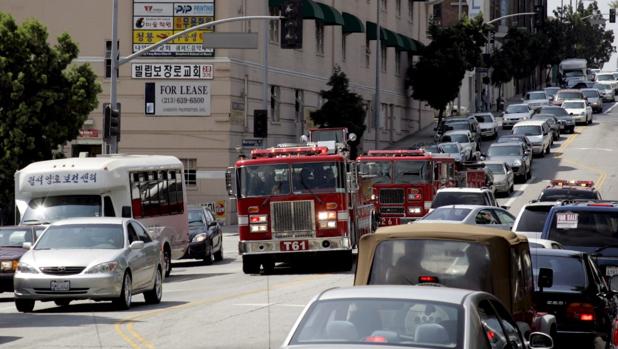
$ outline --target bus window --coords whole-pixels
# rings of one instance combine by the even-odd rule
[[[158,185],[158,191],[157,195],[159,203],[159,209],[161,214],[170,214],[169,199],[168,184],[167,175],[167,171],[160,171],[158,175],[159,180]]]
[[[130,175],[131,197],[131,204],[134,218],[139,218],[143,217],[142,204],[140,193],[140,173],[133,173]]]

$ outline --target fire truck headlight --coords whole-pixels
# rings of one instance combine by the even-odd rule
[[[371,195],[371,200],[376,200],[376,195],[374,194]]]
[[[253,224],[255,225],[250,225],[250,232],[253,233],[259,233],[266,232],[267,230],[267,225],[265,224]]]
[[[422,199],[422,195],[418,193],[409,193],[408,196],[408,200],[412,201],[413,200],[420,200]]]
[[[417,214],[415,215],[421,214],[422,211],[420,207],[408,207],[408,213],[411,214]]]
[[[251,221],[249,222],[253,224],[258,223],[266,223],[267,221],[267,215],[251,215],[249,220]]]
[[[335,221],[319,221],[320,229],[333,229],[337,228],[337,222]]]
[[[322,221],[331,220],[336,220],[337,218],[337,213],[334,211],[320,211],[318,214],[318,220]]]

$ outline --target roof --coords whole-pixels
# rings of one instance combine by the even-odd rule
[[[563,205],[557,205],[551,208],[555,211],[567,211],[571,210],[586,211],[610,211],[614,212],[618,210],[618,203],[612,203],[608,202],[604,203],[601,203],[597,200],[588,200],[584,202],[576,202],[572,203],[568,202],[563,202]]]
[[[584,252],[578,251],[562,249],[557,249],[537,248],[530,248],[531,255],[537,255],[556,256],[560,256],[569,257],[578,256],[580,257],[586,254]],[[545,240],[548,241],[550,240]]]
[[[120,154],[116,155],[109,155],[96,157],[80,158],[79,157],[51,160],[36,162],[30,164],[19,171],[31,171],[35,172],[65,169],[70,170],[77,168],[81,170],[113,170],[120,167],[145,167],[152,166],[153,168],[177,166],[182,164],[180,160],[174,156],[154,155],[127,155]]]
[[[484,188],[471,188],[465,187],[467,188],[453,187],[448,187],[446,188],[441,188],[436,192],[460,192],[473,193],[485,191],[487,191],[490,189]]]
[[[510,106],[522,106],[529,107],[529,105],[525,103],[516,103],[514,104],[510,104],[506,107],[508,108]]]
[[[131,219],[130,218],[112,217],[82,217],[80,218],[75,218],[63,219],[55,222],[50,225],[53,226],[74,224],[122,224],[126,221]]]
[[[466,130],[452,130],[445,132],[443,135],[463,134],[471,134],[470,131]]]
[[[470,210],[489,208],[494,209],[498,208],[494,206],[480,205],[472,205],[462,204],[458,204],[456,205],[450,205],[442,206],[435,208],[435,210],[454,209],[472,209]]]
[[[357,298],[406,299],[411,299],[425,301],[437,301],[455,304],[461,304],[465,298],[471,294],[480,292],[469,290],[445,287],[412,286],[398,285],[372,285],[370,286],[362,286],[335,288],[329,289],[320,294],[318,300],[350,299]]]
[[[466,225],[462,224],[453,226],[453,225],[441,223],[419,225],[413,224],[406,224],[379,228],[373,235],[376,239],[381,240],[407,238],[432,238],[467,241],[485,242],[496,238],[505,240],[512,244],[517,244],[523,241],[527,241],[526,237],[521,237],[512,232],[499,229],[488,228],[475,225]]]
[[[516,141],[512,141],[514,142],[508,142],[492,143],[489,148],[494,147],[513,146],[522,146],[520,145],[524,142]]]
[[[527,207],[530,206],[553,206],[561,204],[561,202],[559,201],[538,201],[534,202],[531,202],[524,205],[522,209]]]
[[[482,161],[486,164],[492,164],[505,165],[505,163],[504,161],[494,160],[484,160],[486,161]],[[503,143],[506,144],[512,144],[510,143]],[[516,144],[521,144],[521,142],[520,142]]]
[[[545,121],[547,120],[524,120],[526,121],[521,121],[515,124],[513,127],[524,126],[540,126],[547,122]]]

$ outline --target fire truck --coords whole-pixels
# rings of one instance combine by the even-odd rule
[[[234,167],[228,169],[226,178],[229,193],[236,197],[240,240],[239,249],[243,262],[243,271],[248,274],[260,273],[260,268],[266,273],[271,272],[277,262],[293,262],[301,257],[315,258],[332,257],[344,268],[350,270],[352,263],[352,250],[361,235],[372,232],[371,218],[373,207],[370,202],[364,202],[360,197],[356,163],[340,153],[330,153],[328,148],[314,145],[288,146],[284,145],[266,149],[256,149],[251,152],[251,158],[237,161]]]
[[[395,225],[409,223],[424,216],[429,210],[437,190],[444,187],[482,187],[486,186],[487,171],[479,165],[457,163],[452,157],[444,155],[428,153],[422,150],[373,150],[364,155],[358,157],[360,177],[371,182],[367,189],[370,193],[371,201],[380,226]]]

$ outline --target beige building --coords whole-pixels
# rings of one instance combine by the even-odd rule
[[[225,194],[224,170],[237,159],[239,150],[248,153],[253,141],[253,111],[263,107],[264,35],[268,35],[269,72],[267,89],[268,135],[264,145],[295,141],[310,126],[309,113],[323,104],[318,92],[324,88],[336,64],[349,76],[351,89],[365,98],[368,107],[367,130],[363,138],[363,149],[372,149],[377,134],[382,148],[432,123],[433,111],[423,104],[410,99],[404,88],[404,78],[409,62],[413,60],[418,42],[426,43],[427,14],[433,5],[407,0],[304,0],[303,48],[299,50],[281,50],[279,22],[236,22],[217,26],[216,32],[258,32],[258,49],[226,49],[204,50],[200,32],[165,47],[162,53],[177,55],[140,57],[119,68],[118,100],[122,106],[122,135],[119,147],[120,153],[167,154],[183,159],[186,168],[189,199],[191,204],[225,203],[228,222],[233,210]],[[194,24],[217,19],[240,16],[278,14],[277,6],[282,0],[185,0],[178,2],[163,0],[119,0],[118,36],[121,57],[126,57],[136,49]],[[79,61],[89,63],[100,78],[104,90],[99,99],[101,103],[109,102],[111,33],[112,0],[2,0],[0,11],[8,12],[19,21],[33,17],[47,25],[52,43],[61,32],[68,32],[80,46]],[[101,147],[102,105],[86,122],[79,138],[66,148],[73,156],[83,151],[98,153]],[[382,51],[380,120],[376,128],[371,115],[374,107],[376,47],[375,32],[377,1],[381,3],[381,19],[384,30]]]

